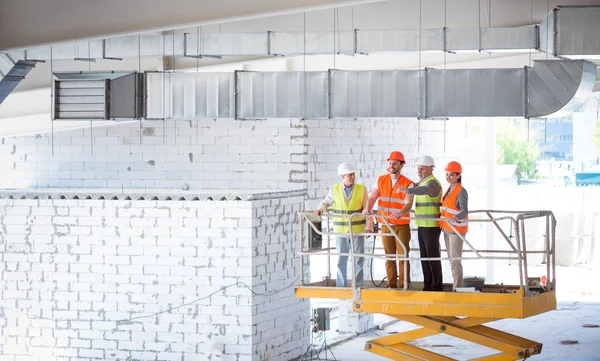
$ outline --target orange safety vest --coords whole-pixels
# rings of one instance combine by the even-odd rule
[[[468,225],[464,221],[468,219],[468,216],[463,220],[458,222],[450,222],[449,219],[454,216],[458,214],[460,210],[456,205],[457,198],[460,192],[463,187],[461,183],[457,183],[455,187],[450,192],[450,186],[443,197],[440,217],[448,219],[447,221],[440,220],[440,227],[454,234],[454,230],[448,225],[448,221],[449,222],[455,227],[458,232],[462,234],[466,234],[468,230]]]
[[[414,185],[414,183],[402,174],[393,186],[391,176],[390,174],[379,176],[377,185],[379,193],[378,207],[377,214],[387,216],[402,209],[406,203],[405,201],[406,193],[404,192],[397,192],[397,188],[400,186],[407,188],[412,185]],[[394,219],[388,218],[387,221],[393,225],[408,225],[411,221],[408,219]],[[380,223],[385,224],[382,218],[377,218]],[[409,217],[410,213],[406,213],[401,217]]]

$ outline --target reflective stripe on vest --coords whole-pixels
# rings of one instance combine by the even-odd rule
[[[363,184],[356,184],[354,185],[349,199],[347,201],[342,184],[337,184],[333,186],[333,195],[334,203],[331,212],[334,214],[344,216],[334,216],[332,219],[335,233],[349,233],[349,215],[362,212],[363,208],[363,201],[365,189]],[[354,217],[352,220],[352,233],[364,233],[365,229],[366,221],[365,217]]]
[[[457,183],[452,190],[448,189],[446,193],[442,202],[441,213],[441,218],[447,218],[447,221],[440,221],[440,227],[445,230],[449,232],[454,234],[456,232],[448,225],[448,221],[455,227],[457,232],[462,234],[466,234],[468,230],[468,224],[465,222],[451,222],[449,219],[459,213],[460,209],[456,206],[456,202],[459,194],[462,189],[462,184]],[[469,218],[467,217],[465,220]]]
[[[440,222],[436,219],[440,217],[440,210],[442,194],[440,183],[432,174],[421,181],[418,185],[425,185],[432,180],[439,184],[440,189],[439,193],[435,198],[428,195],[415,195],[415,224],[419,227],[436,227],[440,226]]]
[[[406,198],[406,193],[402,192],[398,193],[396,189],[400,186],[407,188],[414,183],[402,174],[393,186],[390,173],[379,177],[377,185],[379,194],[377,215],[388,216],[402,209],[406,203],[405,196]],[[408,225],[411,221],[407,219],[392,219],[388,218],[387,221],[393,225]],[[385,224],[382,217],[377,219],[380,223]],[[404,217],[410,217],[409,212],[401,216]]]

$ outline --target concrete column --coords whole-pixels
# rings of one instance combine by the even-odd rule
[[[485,120],[486,138],[487,139],[486,146],[486,199],[487,209],[494,209],[495,205],[495,187],[496,189],[495,178],[496,150],[496,133],[495,120],[492,118]],[[486,225],[486,249],[494,249],[494,236],[495,230],[493,225],[490,223]],[[486,282],[489,283],[493,282],[494,274],[494,260],[486,260]]]

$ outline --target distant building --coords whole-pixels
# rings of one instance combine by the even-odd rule
[[[532,125],[533,137],[538,141],[540,152],[540,159],[545,160],[552,159],[562,161],[573,161],[573,119],[571,115],[563,118],[542,120],[535,120]]]

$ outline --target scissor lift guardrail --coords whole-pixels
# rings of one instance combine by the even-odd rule
[[[325,231],[318,229],[312,221],[313,216],[307,212],[298,213],[300,224],[301,256],[302,270],[306,265],[306,257],[327,256],[327,275],[319,282],[307,282],[303,272],[300,284],[294,287],[298,298],[327,298],[352,300],[354,312],[380,313],[421,326],[421,328],[368,341],[364,350],[395,360],[455,360],[407,343],[408,341],[443,333],[491,348],[501,352],[475,360],[520,360],[541,353],[542,344],[485,326],[483,324],[505,318],[526,318],[556,309],[555,252],[555,235],[556,221],[552,211],[506,211],[480,210],[469,212],[469,223],[485,222],[492,223],[508,244],[510,250],[476,250],[463,236],[458,234],[468,248],[464,252],[475,256],[458,258],[462,260],[518,260],[519,284],[511,285],[485,285],[481,293],[470,293],[452,292],[452,286],[445,283],[443,292],[420,291],[420,283],[413,282],[408,286],[406,271],[408,267],[404,267],[404,289],[379,289],[374,283],[365,281],[362,287],[356,287],[356,275],[351,273],[352,287],[336,287],[336,281],[330,278],[331,256],[348,256],[353,265],[356,257],[394,259],[407,262],[411,260],[452,260],[457,258],[443,257],[436,258],[402,257],[396,254],[378,254],[354,253],[353,238],[357,236],[384,235],[393,235],[407,255],[407,251],[396,234],[352,233],[352,226],[349,233],[329,233],[331,213],[323,215],[327,220]],[[528,250],[525,238],[525,221],[542,218],[545,222],[544,250]],[[544,254],[546,266],[546,285],[539,278],[529,278],[527,256],[533,254]],[[330,240],[332,236],[350,237],[351,245],[349,253],[332,252]],[[309,229],[327,240],[326,248],[310,249]],[[357,213],[346,216],[350,225],[354,217],[374,217],[383,218],[383,223],[390,229],[387,217]],[[500,225],[501,221],[508,221],[514,234],[515,244]],[[447,222],[445,218],[440,218],[440,222]],[[456,232],[454,226],[449,222],[451,228]]]

